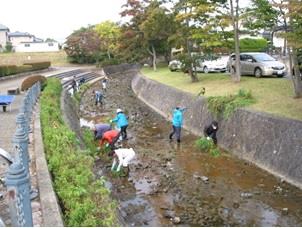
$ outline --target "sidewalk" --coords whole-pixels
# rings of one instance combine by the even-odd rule
[[[16,95],[11,107],[11,111],[4,112],[0,108],[0,147],[14,156],[13,146],[11,141],[13,137],[16,130],[16,117],[22,104],[22,101],[25,95],[22,91],[20,95]],[[36,119],[35,124],[38,125],[38,129],[32,122],[31,127],[35,132],[29,134],[29,138],[30,142],[29,147],[29,152],[31,160],[30,164],[31,184],[34,189],[40,189],[38,185],[37,175],[39,175],[37,172],[37,167],[41,162],[44,157],[44,151],[40,151],[37,157],[35,151],[42,148],[37,143],[39,144],[35,138],[38,132],[36,131],[40,131],[39,119],[37,120],[33,115],[33,119]],[[9,213],[8,204],[7,200],[5,196],[5,187],[0,183],[0,218],[2,219],[6,226],[12,226]],[[31,202],[32,206],[33,220],[33,226],[43,226],[44,224],[42,212],[43,207],[45,210],[45,205],[41,205],[41,200],[40,202],[41,193],[37,198]],[[0,82],[0,94],[6,94],[8,88],[15,87],[21,87],[21,84],[24,79],[30,76],[24,76],[12,79],[4,80]],[[8,165],[2,157],[0,157],[0,176],[3,180],[8,169]],[[47,194],[51,194],[51,181],[50,176],[47,181],[49,182],[48,185]],[[34,115],[39,115],[39,106],[34,107]],[[49,76],[51,72],[51,74],[55,74],[63,70],[49,72],[44,76]],[[47,165],[44,169],[43,173],[44,172],[48,172]],[[44,175],[44,179],[46,179],[47,175]],[[38,161],[36,165],[36,156]],[[48,223],[48,227],[52,225]],[[51,198],[48,196],[47,200]],[[60,218],[55,218],[58,220]],[[42,140],[40,137],[40,141]],[[61,223],[62,226],[62,220]]]

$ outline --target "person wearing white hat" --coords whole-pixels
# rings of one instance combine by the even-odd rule
[[[116,111],[117,114],[115,118],[114,118],[109,122],[115,122],[118,128],[120,128],[121,135],[123,140],[127,139],[127,131],[126,131],[128,126],[128,122],[127,118],[122,109],[118,108]]]
[[[121,148],[119,149],[114,150],[113,157],[114,157],[111,169],[113,171],[119,172],[122,166],[123,166],[123,169],[125,169],[127,175],[129,171],[129,167],[128,166],[131,161],[135,156],[135,151],[132,149],[134,148]],[[117,158],[116,160],[117,157],[119,162],[117,168],[116,167],[117,162]],[[116,168],[116,170],[114,169]]]
[[[207,125],[204,129],[204,136],[207,137],[208,140],[212,139],[215,144],[217,144],[217,139],[216,134],[218,130],[218,122],[216,121],[212,121],[212,122],[208,127]]]

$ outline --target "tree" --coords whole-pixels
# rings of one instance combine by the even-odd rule
[[[98,34],[91,28],[93,27],[90,27],[86,28],[82,28],[73,32],[70,36],[67,37],[67,41],[65,43],[66,45],[64,49],[68,56],[70,61],[72,62],[79,63],[95,63],[97,60],[98,56],[100,52],[100,45],[101,43]]]
[[[297,53],[298,53],[298,50],[302,48],[302,11],[301,0],[289,0],[288,5],[287,3],[290,30],[287,30],[286,36],[288,43],[291,48],[289,48],[289,52],[292,65],[294,66],[289,68],[294,69],[295,74],[292,74],[292,79],[294,87],[295,97],[297,98],[301,98],[302,96],[302,78],[300,74],[300,72]]]
[[[175,31],[175,27],[174,18],[172,14],[168,14],[167,9],[163,7],[161,7],[159,1],[152,1],[146,10],[146,17],[144,21],[139,25],[139,27],[143,34],[143,40],[145,44],[146,48],[148,52],[152,57],[152,63],[154,71],[156,71],[156,61],[158,52],[167,52],[170,48],[167,40]]]
[[[6,42],[5,48],[4,52],[10,53],[8,52],[13,52],[13,47],[11,42]]]
[[[115,53],[117,48],[117,42],[120,36],[121,32],[120,26],[116,23],[109,21],[105,21],[95,26],[95,30],[98,34],[101,42],[101,50],[107,53],[108,58],[111,59],[111,55]]]
[[[234,36],[235,52],[236,57],[235,62],[235,70],[231,69],[231,73],[232,79],[234,82],[240,82],[241,75],[240,68],[240,53],[239,44],[240,46],[239,39],[239,0],[235,0],[235,6],[233,0],[229,0],[230,4],[230,11],[232,20],[232,24],[234,32]]]
[[[54,39],[52,38],[48,38],[44,41],[47,42],[58,42]]]

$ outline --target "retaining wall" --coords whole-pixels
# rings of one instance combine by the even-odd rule
[[[220,120],[219,125],[220,129],[217,135],[219,146],[243,159],[247,160],[299,187],[302,188],[302,122],[300,121],[277,117],[268,114],[252,111],[245,109],[238,109],[230,119],[226,120]],[[213,118],[207,107],[205,98],[193,96],[193,95],[165,85],[159,83],[149,79],[136,72],[132,82],[132,88],[138,97],[148,105],[166,118],[171,115],[173,107],[180,105],[188,108],[184,116],[184,128],[197,135],[202,135],[204,126],[209,124]]]

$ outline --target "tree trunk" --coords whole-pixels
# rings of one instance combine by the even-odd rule
[[[111,58],[110,51],[108,49],[107,51],[107,55],[110,60]]]
[[[297,53],[295,48],[293,48],[292,55],[291,54],[292,59],[293,67],[295,73],[293,74],[292,75],[292,79],[294,87],[295,98],[302,98],[302,81],[301,79],[299,66],[298,64]]]
[[[235,49],[236,58],[235,61],[235,71],[231,71],[232,80],[235,82],[240,82],[240,78],[241,74],[240,69],[240,58],[239,39],[239,35],[238,26],[239,14],[238,10],[239,6],[238,4],[238,0],[236,0],[236,14],[235,16],[234,9],[233,0],[230,0],[230,4],[232,20],[232,23],[234,31]]]
[[[156,51],[153,44],[151,45],[152,51],[153,65],[153,70],[156,71],[157,70],[156,63]]]

